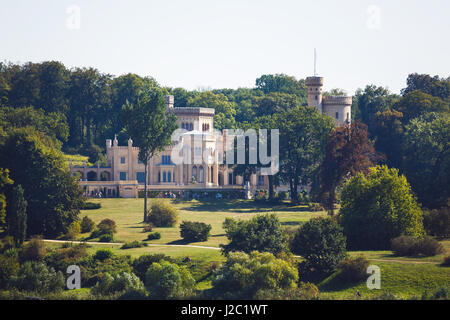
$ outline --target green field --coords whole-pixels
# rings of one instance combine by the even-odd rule
[[[276,214],[283,225],[297,226],[313,217],[325,216],[326,212],[308,212],[306,206],[292,206],[285,204],[277,206],[273,206],[262,204],[256,204],[252,201],[238,200],[199,201],[195,200],[187,201],[178,201],[170,199],[165,199],[165,201],[170,201],[178,208],[179,214],[179,220],[177,226],[170,228],[154,228],[154,231],[160,232],[162,236],[161,239],[149,241],[149,243],[172,244],[185,244],[180,236],[179,225],[183,220],[204,222],[212,225],[211,236],[207,242],[196,242],[194,245],[218,247],[222,243],[226,243],[227,239],[223,230],[222,224],[227,217],[239,219],[249,219],[259,214],[270,213]],[[143,213],[144,199],[132,199],[110,198],[108,199],[94,199],[88,201],[95,202],[101,202],[102,208],[95,210],[82,210],[82,216],[87,215],[97,223],[106,218],[112,219],[117,223],[118,227],[115,237],[117,242],[126,242],[136,240],[142,241],[146,239],[147,233],[142,233],[143,225]],[[81,238],[85,237],[88,235],[82,235]],[[153,199],[149,199],[150,204]]]
[[[121,244],[91,244],[88,250],[93,253],[100,248],[110,248],[115,254],[124,254],[137,257],[143,254],[163,253],[176,258],[190,257],[192,261],[191,272],[199,274],[197,289],[206,289],[211,286],[210,279],[201,280],[201,276],[212,262],[221,262],[225,260],[219,249],[219,245],[228,241],[221,226],[226,217],[241,219],[249,219],[259,214],[272,213],[276,214],[284,226],[297,227],[306,221],[314,217],[325,216],[325,212],[309,212],[306,206],[291,206],[287,203],[276,206],[261,204],[246,200],[190,201],[184,201],[165,199],[177,207],[179,214],[179,220],[176,226],[172,228],[153,228],[163,236],[158,240],[147,241],[148,247],[120,250]],[[395,257],[391,251],[351,251],[350,256],[363,255],[370,260],[371,264],[379,266],[381,270],[381,290],[368,290],[364,281],[349,286],[341,283],[335,274],[318,284],[323,299],[355,299],[355,291],[359,289],[363,298],[371,298],[385,294],[391,294],[400,299],[420,297],[424,292],[450,286],[450,268],[441,266],[444,254],[432,257]],[[91,199],[90,202],[101,202],[102,208],[94,210],[83,210],[81,216],[87,215],[97,223],[106,218],[113,219],[117,224],[116,242],[141,241],[146,239],[147,233],[142,233],[143,223],[143,199],[112,199]],[[180,236],[179,223],[184,220],[205,222],[212,225],[211,236],[208,241],[195,243],[184,243]],[[450,241],[442,241],[448,255],[450,251]],[[48,248],[62,246],[58,243],[47,243]],[[80,240],[88,239],[88,234],[81,234]],[[199,248],[190,246],[202,246],[207,248]]]

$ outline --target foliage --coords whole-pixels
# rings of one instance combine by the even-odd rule
[[[401,236],[391,240],[391,248],[395,255],[400,256],[410,256],[417,255],[430,256],[434,256],[442,253],[445,251],[443,247],[439,242],[434,239],[430,237],[426,237],[418,239],[408,236]]]
[[[450,266],[450,255],[446,255],[448,256],[445,256],[443,260],[442,265],[446,266]]]
[[[114,254],[110,249],[100,249],[98,250],[97,250],[93,258],[96,260],[103,261],[107,259],[113,258]]]
[[[5,289],[8,283],[9,279],[17,275],[20,266],[16,258],[4,256],[5,255],[0,255],[0,289]]]
[[[289,182],[291,193],[291,201],[295,203],[297,199],[298,185],[307,185],[315,181],[318,174],[318,168],[323,159],[327,142],[327,138],[334,127],[334,122],[330,117],[320,114],[315,107],[305,107],[301,106],[280,113],[274,118],[280,131],[280,145],[281,175],[284,181]]]
[[[127,100],[122,111],[122,117],[125,130],[139,149],[138,159],[143,163],[145,168],[144,193],[144,222],[147,222],[147,166],[149,159],[163,150],[167,146],[171,144],[171,138],[173,131],[177,128],[176,117],[173,113],[166,114],[166,105],[161,90],[154,89],[150,90],[142,90],[134,103]]]
[[[273,254],[267,252],[261,253],[255,251],[248,254],[241,252],[230,252],[225,263],[217,272],[213,280],[213,289],[216,296],[225,298],[244,299],[253,298],[259,290],[287,290],[295,288],[298,280],[298,273],[295,267],[288,262],[284,260],[276,258]]]
[[[209,237],[212,226],[203,222],[199,222],[183,221],[180,225],[180,234],[183,239],[188,242],[198,242],[207,241]]]
[[[8,233],[14,238],[15,246],[18,247],[22,246],[23,242],[24,242],[26,237],[27,223],[27,202],[24,197],[24,191],[21,185],[16,185],[18,186],[13,187],[11,198],[9,202],[8,214],[7,218],[8,228]]]
[[[114,220],[106,218],[107,219],[103,219],[97,226],[98,231],[99,230],[101,234],[116,233],[116,224]]]
[[[424,233],[422,221],[422,212],[413,195],[406,179],[403,175],[399,175],[397,168],[389,169],[386,165],[369,168],[369,172],[366,177],[361,173],[347,181],[342,190],[341,201],[340,220],[347,238],[348,247],[354,249],[389,249],[389,240],[402,234],[415,237],[421,237]]]
[[[331,218],[314,218],[304,224],[299,228],[291,245],[291,249],[293,253],[300,255],[305,258],[310,268],[314,268],[314,271],[320,274],[329,274],[337,267],[339,263],[346,255],[346,240],[341,227]]]
[[[426,210],[424,212],[424,218],[423,222],[425,230],[429,235],[438,237],[440,239],[450,238],[450,207],[447,206],[440,209]]]
[[[4,192],[7,185],[13,184],[13,182],[9,177],[9,170],[7,169],[0,168],[0,226],[4,225],[6,222],[6,196]]]
[[[147,223],[143,228],[143,232],[151,232],[153,229],[153,224],[151,223]]]
[[[410,182],[413,189],[417,194],[419,201],[429,208],[438,208],[446,205],[450,195],[450,189],[444,187],[450,180],[450,150],[449,146],[450,136],[450,117],[436,114],[430,114],[412,120],[405,126],[403,150],[403,169],[405,174]]]
[[[300,282],[299,287],[294,288],[290,289],[280,289],[260,290],[256,292],[255,297],[256,300],[318,300],[320,295],[320,291],[315,284],[308,282]]]
[[[167,202],[163,200],[159,199],[154,199],[151,204],[151,211],[148,220],[156,227],[173,227],[176,223],[178,219],[178,211],[174,206]]]
[[[69,226],[67,232],[65,236],[65,239],[70,240],[75,240],[81,232],[81,225],[80,221],[73,221]]]
[[[25,245],[24,245],[23,249],[21,252],[21,260],[26,261],[35,261],[42,260],[45,256],[47,254],[47,250],[44,242],[41,237],[34,237]]]
[[[118,293],[123,293],[136,290],[141,292],[145,290],[144,284],[137,276],[132,273],[123,272],[116,275],[111,275],[108,273],[103,274],[99,281],[92,289],[92,293],[96,295],[100,295],[105,296],[112,295]]]
[[[99,238],[99,242],[112,242],[114,241],[114,237],[113,233],[106,233],[102,234]]]
[[[164,299],[175,298],[179,298],[190,294],[194,288],[195,281],[185,266],[180,266],[163,260],[161,261],[152,263],[146,272],[145,277],[145,285],[146,287],[154,298]]]
[[[69,172],[63,156],[55,146],[51,139],[41,133],[28,128],[15,129],[6,137],[4,141],[0,141],[0,166],[10,169],[10,175],[16,185],[26,186],[24,197],[27,202],[27,235],[41,234],[47,237],[54,237],[64,234],[71,223],[76,220],[83,202],[82,191]]]
[[[85,202],[82,208],[82,210],[89,210],[100,209],[101,207],[101,203]]]
[[[321,187],[320,190],[322,206],[333,215],[334,213],[334,204],[336,200],[336,190],[345,177],[352,176],[361,171],[366,171],[371,164],[376,160],[376,155],[372,145],[368,137],[367,126],[359,122],[352,122],[351,126],[344,126],[336,128],[329,136],[326,147],[325,156],[321,166],[320,183]]]
[[[59,291],[63,289],[65,285],[64,277],[61,272],[57,272],[51,267],[47,267],[45,263],[32,261],[26,261],[20,268],[17,275],[11,278],[9,284],[12,287],[25,291],[30,291],[44,293]]]
[[[237,221],[231,218],[226,218],[223,225],[227,238],[231,241],[226,245],[221,245],[223,251],[227,254],[232,251],[242,251],[248,253],[253,251],[268,252],[275,254],[287,250],[287,237],[282,228],[279,219],[273,214],[267,214],[265,215],[259,215],[249,220],[243,220]]]
[[[87,216],[84,216],[81,221],[81,233],[84,233],[91,232],[94,230],[95,226],[95,222]]]
[[[144,254],[146,255],[142,255],[137,258],[132,262],[133,272],[135,274],[142,280],[146,279],[145,278],[145,273],[150,266],[155,262],[159,262],[162,260],[173,262],[173,259],[169,256],[167,256],[163,254]]]
[[[346,283],[351,283],[360,281],[367,278],[367,269],[371,263],[363,256],[359,256],[355,258],[348,257],[344,259],[340,262],[338,266],[339,271],[339,277]]]
[[[158,232],[152,232],[148,234],[147,240],[156,240],[161,238],[161,234]]]
[[[128,242],[122,245],[121,249],[140,248],[141,247],[147,246],[147,244],[143,242],[140,242],[136,240],[137,241]]]
[[[82,259],[88,257],[87,248],[87,244],[79,244],[77,245],[71,245],[65,248],[58,248],[49,252],[45,257],[44,260],[49,267],[53,267],[56,270],[65,273],[69,265],[76,265]]]

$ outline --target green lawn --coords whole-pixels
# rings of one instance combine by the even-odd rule
[[[120,245],[96,244],[91,244],[89,251],[93,253],[100,248],[110,248],[117,254],[124,254],[137,257],[143,254],[163,253],[176,258],[190,257],[192,261],[191,272],[197,275],[198,289],[206,289],[211,286],[210,278],[202,279],[212,262],[222,262],[226,259],[221,255],[221,251],[212,248],[218,248],[219,244],[228,242],[221,224],[227,218],[248,219],[259,214],[274,213],[278,216],[283,225],[296,227],[314,217],[325,216],[326,212],[309,212],[306,206],[291,206],[287,203],[276,206],[266,205],[244,200],[196,201],[185,201],[166,199],[179,209],[179,221],[176,227],[170,228],[153,228],[161,233],[161,239],[148,241],[149,244],[161,244],[161,246],[152,246],[122,250]],[[433,257],[395,257],[391,251],[351,251],[350,256],[363,255],[370,260],[372,264],[379,266],[381,270],[381,290],[368,290],[365,282],[348,285],[340,283],[339,278],[333,275],[323,281],[319,285],[322,299],[350,299],[355,298],[355,291],[359,290],[364,298],[378,296],[383,293],[389,293],[394,295],[398,298],[420,297],[425,290],[432,290],[445,286],[450,286],[450,268],[441,266],[443,254]],[[142,232],[143,204],[143,199],[113,199],[92,199],[88,201],[102,203],[101,209],[91,210],[83,210],[81,216],[87,215],[97,223],[106,217],[115,220],[118,227],[115,237],[117,242],[126,242],[134,240],[146,240],[147,234]],[[198,221],[204,222],[212,225],[211,236],[209,241],[189,244],[212,247],[211,249],[163,245],[185,244],[180,237],[178,224],[183,220]],[[450,241],[442,241],[447,253],[450,253]],[[48,243],[47,246],[52,247],[60,246],[61,244]],[[87,238],[88,234],[82,234],[79,239]]]
[[[420,298],[424,291],[432,291],[442,287],[450,287],[450,268],[434,264],[414,264],[383,262],[371,261],[371,264],[376,265],[380,268],[381,289],[368,290],[365,280],[359,283],[348,285],[341,282],[336,274],[334,274],[319,284],[322,299],[354,299],[356,290],[359,290],[363,299],[378,296],[384,293],[388,293],[393,295],[398,299],[404,299],[416,297]]]
[[[257,204],[253,201],[239,200],[227,201],[229,200],[205,201],[180,201],[169,199],[164,199],[173,203],[179,209],[179,220],[177,226],[170,228],[154,228],[154,231],[160,232],[162,236],[161,239],[149,241],[149,243],[174,244],[184,244],[180,235],[179,225],[183,220],[204,222],[212,225],[211,236],[208,241],[192,243],[196,245],[217,247],[222,243],[226,243],[227,241],[222,225],[226,217],[230,217],[238,219],[249,219],[259,214],[270,213],[275,213],[279,218],[282,224],[287,225],[299,225],[303,222],[307,221],[313,217],[324,216],[326,212],[308,212],[306,206],[291,206],[287,203],[279,206],[273,206],[262,204]],[[147,233],[142,233],[143,223],[143,199],[134,199],[110,198],[108,199],[93,199],[89,201],[102,203],[102,208],[95,210],[83,210],[81,216],[87,215],[97,223],[106,218],[113,219],[118,226],[117,232],[115,236],[117,242],[126,242],[136,240],[141,241],[147,239]],[[88,235],[82,235],[81,238],[85,237]],[[153,199],[149,199],[150,204]]]

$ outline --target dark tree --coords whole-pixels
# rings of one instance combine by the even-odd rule
[[[11,200],[8,203],[7,216],[8,224],[8,233],[13,237],[16,247],[21,247],[26,238],[27,220],[27,202],[24,197],[24,191],[21,185],[16,185],[12,190]]]

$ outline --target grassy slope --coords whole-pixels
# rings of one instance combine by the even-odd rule
[[[419,296],[425,291],[444,286],[450,286],[450,268],[438,265],[442,260],[442,255],[434,257],[394,257],[391,251],[356,251],[348,253],[353,256],[362,254],[371,260],[371,264],[378,265],[381,269],[381,290],[368,290],[365,282],[349,285],[342,284],[334,274],[319,284],[324,299],[353,299],[356,289],[362,293],[363,299],[389,292],[400,298]],[[239,219],[248,219],[259,213],[275,212],[284,225],[297,225],[315,216],[322,216],[326,213],[316,213],[308,212],[303,206],[291,207],[285,205],[272,208],[249,201],[216,201],[212,202],[186,201],[175,201],[167,199],[166,201],[172,201],[179,210],[181,220],[203,221],[212,225],[212,237],[206,242],[192,244],[216,247],[221,243],[226,243],[227,239],[222,228],[222,223],[226,217],[233,217]],[[118,225],[118,232],[115,237],[119,241],[144,240],[147,234],[142,232],[142,223],[143,199],[95,199],[90,201],[102,203],[102,208],[97,210],[86,210],[82,212],[82,216],[87,215],[97,222],[105,218],[114,219]],[[146,247],[134,249],[121,250],[120,246],[94,245],[89,250],[93,252],[101,247],[108,247],[118,254],[126,254],[136,257],[143,254],[152,253],[162,253],[175,257],[184,257],[189,256],[193,262],[191,272],[197,273],[198,289],[205,289],[210,287],[210,279],[202,279],[212,261],[225,261],[219,250],[183,247]],[[161,240],[153,240],[148,243],[177,244],[181,242],[178,225],[174,228],[154,228],[162,234]],[[443,241],[444,248],[450,253],[450,241]],[[51,246],[60,246],[57,244],[47,244]],[[420,265],[416,262],[427,262]]]
[[[383,293],[388,293],[392,294],[398,298],[405,298],[420,297],[424,291],[430,291],[445,286],[450,287],[450,268],[434,264],[413,264],[371,261],[371,263],[380,267],[381,283],[381,289],[368,290],[365,281],[350,285],[343,284],[339,279],[336,273],[325,280],[318,286],[322,293],[322,298],[327,299],[350,299],[355,298],[355,293],[358,289],[364,298],[379,295]]]

